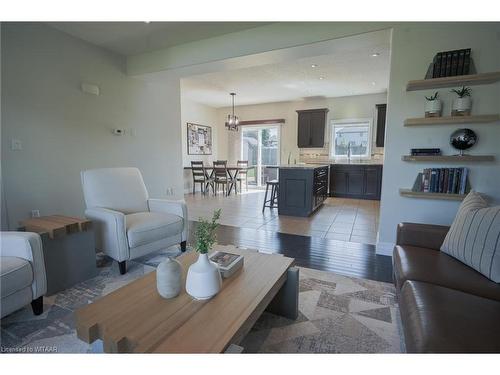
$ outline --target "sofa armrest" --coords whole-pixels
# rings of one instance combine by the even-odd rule
[[[150,212],[167,213],[176,215],[183,218],[183,222],[182,241],[187,241],[188,224],[187,206],[184,200],[176,200],[154,199],[148,199],[148,205]]]
[[[125,215],[121,212],[103,208],[94,207],[85,210],[85,216],[92,221],[95,229],[96,241],[96,247],[103,252],[119,262],[127,260],[130,258],[130,254],[128,242],[126,234],[126,224]]]
[[[47,290],[47,284],[42,242],[40,237],[38,234],[30,232],[1,232],[0,236],[1,240],[0,253],[1,256],[9,256],[22,258],[28,261],[32,264],[33,272],[33,281],[32,286],[33,300],[45,294]]]
[[[399,223],[397,230],[397,237],[396,244],[400,246],[406,245],[439,250],[449,230],[450,226],[433,225],[429,224],[407,223]]]

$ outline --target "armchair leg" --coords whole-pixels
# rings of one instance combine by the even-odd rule
[[[36,299],[34,299],[31,303],[32,308],[34,315],[41,315],[43,312],[43,296],[41,296]]]
[[[187,248],[187,241],[183,241],[180,243],[181,251],[184,252],[185,252]]]
[[[118,262],[120,274],[123,275],[127,272],[126,261],[121,261],[123,262]]]

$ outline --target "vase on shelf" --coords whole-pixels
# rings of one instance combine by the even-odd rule
[[[464,86],[459,89],[453,89],[450,91],[458,96],[454,98],[452,103],[452,107],[451,116],[470,116],[472,103],[471,96],[471,88]]]
[[[189,267],[186,282],[186,292],[194,298],[198,300],[205,300],[214,297],[220,290],[222,282],[220,272],[217,265],[210,261],[207,252],[203,254],[199,254],[198,260]]]
[[[441,117],[442,109],[442,104],[441,100],[436,98],[437,99],[431,100],[427,100],[425,106],[425,116],[426,118],[433,117]]]
[[[455,116],[469,116],[471,113],[472,99],[468,96],[460,98],[460,97],[454,99],[452,105],[452,115]]]

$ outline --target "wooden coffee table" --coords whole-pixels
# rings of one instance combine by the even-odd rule
[[[266,254],[234,248],[215,248],[221,250],[244,255],[244,267],[228,279],[224,279],[221,291],[213,298],[207,301],[195,301],[183,290],[178,297],[171,299],[163,299],[158,293],[156,287],[156,271],[151,273],[76,311],[76,324],[78,338],[89,343],[101,338],[105,352],[208,353],[223,353],[230,344],[238,344],[248,332],[265,309],[293,318],[297,318],[298,300],[298,269],[292,267],[294,259],[278,255]],[[183,285],[188,267],[196,261],[197,254],[192,252],[185,254],[179,258],[184,270]]]

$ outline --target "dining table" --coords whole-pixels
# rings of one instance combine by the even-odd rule
[[[244,166],[232,165],[228,165],[227,164],[226,169],[229,175],[231,181],[235,181],[230,184],[230,185],[228,189],[227,195],[229,195],[234,187],[235,193],[237,193],[237,190],[236,181],[238,173],[243,170],[249,170],[255,168],[255,166]],[[203,165],[208,174],[209,173],[210,177],[213,177],[214,170],[214,166],[210,164],[205,164],[207,165]],[[185,165],[184,170],[192,170],[192,166],[186,166]]]

